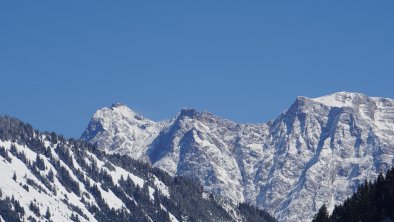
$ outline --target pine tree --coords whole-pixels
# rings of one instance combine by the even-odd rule
[[[52,170],[51,169],[48,173],[48,179],[52,182],[54,182],[54,174]]]
[[[48,206],[46,213],[45,214],[45,218],[49,220],[51,216],[51,214]]]
[[[17,178],[15,171],[12,178],[15,182]]]
[[[46,167],[45,166],[44,160],[40,158],[40,156],[41,155],[37,154],[35,163],[37,168],[41,170],[45,170]]]
[[[334,210],[330,218],[331,222],[348,221],[394,221],[394,167],[387,171],[386,177],[381,173],[374,182],[365,181],[351,197],[345,200],[343,204],[335,206]],[[317,218],[318,214],[314,217]]]
[[[318,213],[317,213],[312,221],[313,222],[328,222],[330,221],[328,212],[326,207],[325,204],[319,209]]]

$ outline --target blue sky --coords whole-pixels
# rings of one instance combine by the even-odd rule
[[[96,109],[121,101],[152,120],[171,119],[182,107],[190,107],[211,112],[239,122],[260,123],[274,118],[291,105],[297,95],[316,97],[338,91],[357,91],[373,96],[394,97],[394,1],[387,1],[173,1],[1,1],[0,6],[0,113],[14,116],[30,123],[40,130],[56,131],[66,136],[79,137]]]

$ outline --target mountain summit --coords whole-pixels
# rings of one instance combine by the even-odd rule
[[[109,153],[115,152],[129,155],[133,158],[146,161],[174,175],[186,176],[201,181],[206,191],[221,195],[234,202],[247,202],[267,210],[283,221],[305,221],[310,219],[325,202],[329,210],[349,197],[365,179],[373,180],[379,172],[383,172],[393,165],[394,149],[394,100],[385,98],[371,97],[358,93],[341,92],[317,98],[298,97],[289,109],[267,124],[241,124],[221,118],[207,112],[200,112],[190,109],[184,109],[174,118],[167,122],[155,122],[136,115],[124,106],[99,109],[93,117],[82,137]]]
[[[133,158],[138,159],[142,158],[144,155],[145,149],[159,133],[162,128],[164,127],[165,123],[157,123],[151,120],[145,118],[141,115],[135,112],[126,106],[120,103],[116,103],[109,108],[104,108],[97,111],[90,122],[87,130],[83,134],[81,138],[90,142],[96,145],[101,149],[105,150],[110,153],[130,154]]]

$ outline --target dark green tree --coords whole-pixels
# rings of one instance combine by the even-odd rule
[[[335,222],[347,221],[352,222],[365,221],[363,222],[386,221],[394,221],[394,168],[392,168],[386,173],[386,177],[381,173],[374,182],[370,182],[366,181],[358,187],[357,191],[349,198],[345,200],[342,204],[335,206],[332,214],[330,217],[330,221]],[[321,209],[314,219],[326,217],[321,217],[322,214]],[[314,220],[318,222],[323,220]]]
[[[41,170],[45,170],[45,164],[43,159],[39,157],[41,156],[38,154],[37,153],[35,164],[37,168]]]
[[[45,214],[45,218],[49,220],[51,216],[51,214],[48,206],[46,213]]]
[[[323,206],[319,209],[318,213],[317,213],[312,221],[313,222],[328,222],[330,221],[328,212],[325,204],[323,204]]]
[[[54,174],[52,170],[51,169],[48,173],[48,179],[52,182],[54,182]]]

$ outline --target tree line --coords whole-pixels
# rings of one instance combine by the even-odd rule
[[[374,182],[366,181],[359,187],[355,193],[341,204],[336,206],[335,207],[331,215],[328,213],[326,205],[323,205],[315,216],[312,222],[340,222],[344,221],[349,222],[357,222],[361,221],[364,222],[387,221],[394,221],[394,168],[392,168],[387,171],[385,177],[381,172]]]

